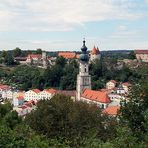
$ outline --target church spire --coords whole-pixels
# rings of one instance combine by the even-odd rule
[[[80,54],[80,60],[84,62],[88,62],[89,58],[87,54],[87,48],[85,44],[86,40],[85,42],[85,38],[83,41],[83,46],[81,48],[82,54]]]
[[[79,74],[77,76],[77,89],[76,98],[77,100],[81,100],[81,95],[84,90],[84,89],[88,88],[91,89],[91,76],[89,74],[89,70],[88,66],[89,68],[88,64],[89,58],[87,52],[87,48],[85,44],[85,38],[83,41],[83,45],[81,49],[82,53],[80,54],[79,67]]]

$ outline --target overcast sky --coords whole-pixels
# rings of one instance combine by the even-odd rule
[[[85,36],[86,40],[86,44],[89,49],[93,48],[94,45],[98,46],[100,50],[119,49],[148,49],[148,0],[0,0],[0,50],[14,49],[15,47],[19,47],[22,49],[32,49],[41,48],[45,50],[51,51],[60,50],[79,50],[82,45],[82,41]]]

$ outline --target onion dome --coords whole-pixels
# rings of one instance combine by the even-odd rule
[[[81,49],[83,53],[86,53],[87,49],[86,45],[85,44],[85,38],[83,41],[83,45]]]
[[[86,54],[80,54],[80,60],[84,62],[87,62],[89,59],[88,55]]]
[[[85,38],[83,41],[83,45],[81,49],[82,50],[82,54],[80,54],[80,60],[84,62],[88,62],[89,58],[86,51],[87,51],[87,48],[85,44]]]

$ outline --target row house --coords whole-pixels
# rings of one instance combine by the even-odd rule
[[[97,91],[89,89],[85,89],[81,96],[81,100],[91,104],[95,104],[99,107],[103,109],[108,107],[109,103],[111,103],[111,101],[109,97],[108,96],[107,92],[105,91]]]
[[[55,89],[45,89],[42,91],[41,91],[38,89],[33,89],[31,90],[30,90],[26,92],[25,93],[25,97],[24,97],[26,101],[27,101],[34,100],[32,101],[46,100],[50,99],[55,95],[56,91]]]
[[[30,101],[31,100],[35,101],[39,100],[39,93],[42,92],[38,89],[34,89],[30,90],[26,92],[25,93],[25,97],[24,97],[26,101]]]
[[[49,100],[50,99],[55,95],[56,91],[55,89],[46,89],[42,91],[39,93],[39,99],[42,100]]]
[[[10,88],[8,85],[6,85],[0,84],[0,97],[2,97],[3,92],[5,92],[11,89]]]

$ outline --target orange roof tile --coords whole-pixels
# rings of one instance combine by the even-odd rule
[[[121,84],[128,87],[132,85],[131,84],[127,82],[123,83]]]
[[[114,80],[110,80],[109,82],[111,82],[115,84],[118,82]]]
[[[20,100],[24,100],[24,97],[22,96],[18,96],[17,99]]]
[[[34,91],[35,93],[39,93],[42,92],[38,89],[34,89],[31,91]]]
[[[118,106],[110,106],[103,110],[103,113],[105,113],[109,115],[117,115],[117,114],[120,109],[120,107]]]
[[[7,85],[0,84],[0,89],[5,90],[3,89],[8,89],[10,87]]]
[[[135,54],[148,54],[148,50],[135,50]]]
[[[98,46],[96,49],[95,45],[91,52],[91,54],[96,55],[100,53]]]
[[[110,103],[111,102],[107,94],[107,92],[102,91],[98,91],[87,89],[85,89],[82,94],[82,98],[83,97],[90,100],[95,101],[102,103]]]
[[[38,59],[42,58],[42,55],[40,54],[28,54],[27,58],[33,58],[31,59],[36,58],[40,58]]]
[[[57,90],[50,88],[52,89],[47,89],[43,90],[46,91],[48,93],[52,94],[56,93]]]
[[[60,52],[59,51],[58,56],[61,56],[67,59],[71,59],[76,58],[76,53],[74,52]]]

